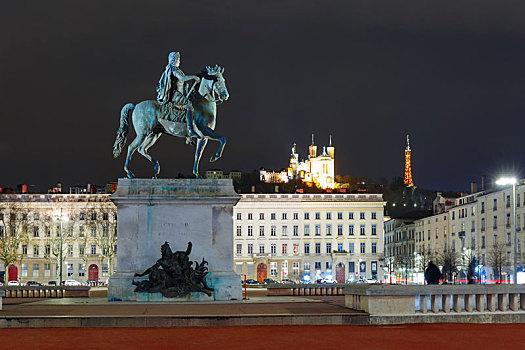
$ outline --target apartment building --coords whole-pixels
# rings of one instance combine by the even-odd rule
[[[261,281],[266,278],[272,278],[277,280],[288,279],[296,281],[313,281],[331,277],[339,282],[360,279],[382,279],[384,262],[383,253],[383,210],[385,203],[380,194],[243,194],[241,199],[234,208],[234,261],[236,272],[251,278]]]
[[[89,280],[106,280],[111,272],[115,270],[117,245],[116,226],[116,208],[107,195],[101,194],[0,194],[0,262],[0,271],[8,275],[8,280],[17,280],[22,282],[35,281],[46,284],[50,281],[58,281],[60,277],[60,266],[62,266],[62,280],[73,279],[83,283]]]

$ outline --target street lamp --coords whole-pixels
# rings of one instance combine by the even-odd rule
[[[514,257],[513,262],[514,280],[514,284],[517,284],[517,241],[516,218],[516,186],[517,180],[514,178],[506,178],[504,177],[497,180],[495,184],[502,186],[508,185],[512,185],[513,193],[513,211],[514,245]]]
[[[69,217],[67,216],[63,216],[62,213],[62,208],[60,211],[60,215],[56,215],[53,220],[58,220],[60,223],[60,233],[59,254],[59,285],[62,283],[63,279],[63,222],[67,222],[69,221]]]

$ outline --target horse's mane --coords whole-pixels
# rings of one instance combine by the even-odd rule
[[[217,81],[217,79],[216,75],[209,75],[207,69],[205,68],[200,72],[196,74],[199,78],[209,80]]]

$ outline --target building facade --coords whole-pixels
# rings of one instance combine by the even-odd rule
[[[236,272],[250,278],[261,281],[270,278],[280,281],[284,279],[306,282],[332,278],[340,283],[348,280],[371,279],[383,280],[383,210],[385,202],[380,194],[243,194],[241,199],[234,208],[234,261]]]
[[[385,222],[385,261],[386,273],[385,280],[391,283],[401,282],[414,281],[413,272],[420,268],[416,266],[415,251],[415,226],[414,219],[404,219],[398,218],[389,220]]]
[[[446,271],[450,275],[447,279],[457,278],[465,280],[470,265],[474,265],[475,280],[483,282],[513,281],[514,243],[514,232],[513,199],[512,186],[495,191],[479,192],[462,196],[454,199],[435,214],[415,221],[415,248],[416,258],[424,264],[431,260],[438,263],[441,267],[446,266],[453,269]],[[518,271],[523,271],[525,257],[522,250],[525,228],[525,185],[516,185],[516,229],[517,233],[516,258]]]
[[[62,280],[73,279],[84,283],[88,280],[105,281],[116,267],[117,234],[116,229],[116,208],[107,195],[94,194],[5,194],[0,196],[0,261],[3,262],[1,269],[7,276],[6,280],[17,280],[22,282],[35,281],[46,284],[50,281],[58,281],[60,277],[60,266],[62,266]]]

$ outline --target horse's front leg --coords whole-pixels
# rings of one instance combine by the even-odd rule
[[[202,153],[207,143],[207,138],[201,138],[197,140],[197,141],[194,164],[193,170],[193,174],[198,178],[202,178],[198,171],[199,164]]]
[[[210,158],[210,162],[214,162],[219,159],[222,155],[224,148],[226,144],[226,138],[218,134],[212,129],[208,127],[203,127],[205,128],[200,129],[204,136],[205,136],[218,141],[220,144],[218,149],[215,155],[214,155]]]

